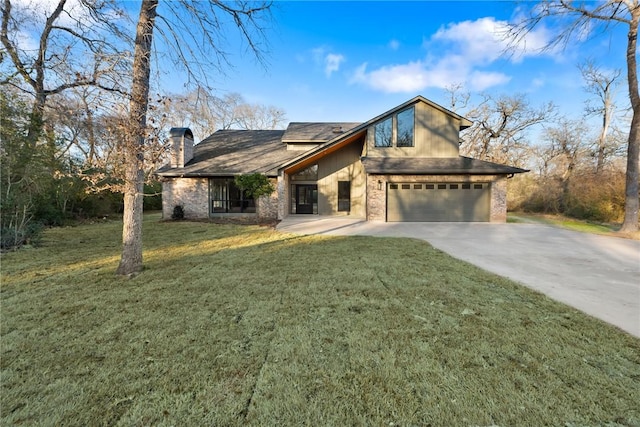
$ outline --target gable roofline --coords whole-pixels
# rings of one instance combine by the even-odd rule
[[[469,127],[474,123],[469,120],[429,100],[421,95],[419,95],[361,124],[339,135],[314,149],[304,153],[297,157],[281,165],[278,169],[278,171],[289,169],[293,166],[310,158],[320,158],[321,154],[331,149],[331,147],[345,140],[351,142],[355,139],[354,136],[364,131],[370,126],[388,116],[390,116],[412,105],[422,102],[460,121],[460,131]]]

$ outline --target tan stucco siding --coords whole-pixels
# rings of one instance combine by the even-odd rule
[[[362,151],[362,145],[358,143],[353,143],[336,152],[330,154],[318,161],[318,215],[347,215],[359,217],[364,217],[366,209],[366,195],[365,188],[366,178],[363,166],[359,159]],[[351,181],[351,210],[347,212],[338,212],[338,181]]]
[[[372,157],[459,157],[459,134],[460,120],[440,110],[419,102],[415,106],[414,147],[396,147],[394,142],[394,147],[375,147],[375,123],[367,130],[366,155]],[[396,121],[394,117],[394,135]]]
[[[174,207],[178,205],[182,206],[185,214],[185,218],[197,219],[208,218],[209,214],[208,203],[209,195],[208,182],[208,178],[171,178],[165,180],[162,184],[162,193],[163,215],[163,219],[171,219]]]
[[[367,203],[367,212],[366,219],[372,221],[386,221],[387,199],[386,200],[387,183],[427,183],[490,182],[490,209],[489,222],[505,222],[507,209],[506,202],[506,195],[507,181],[506,177],[500,176],[482,176],[450,175],[446,176],[438,175],[367,175],[367,190],[368,194]]]

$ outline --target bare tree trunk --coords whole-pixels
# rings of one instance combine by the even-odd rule
[[[141,271],[143,267],[142,244],[143,198],[144,172],[143,157],[146,128],[146,118],[148,103],[150,72],[150,63],[153,31],[157,12],[158,0],[143,0],[136,32],[133,73],[133,80],[130,107],[130,115],[127,136],[124,147],[126,167],[125,178],[123,229],[123,247],[121,259],[116,274],[121,275],[130,275]]]
[[[629,89],[629,94],[633,111],[633,116],[629,136],[627,151],[627,163],[625,193],[625,212],[624,221],[620,231],[627,232],[631,232],[638,231],[638,217],[640,204],[639,191],[640,131],[640,96],[638,87],[637,64],[636,59],[638,28],[638,21],[640,18],[640,9],[636,8],[631,11],[632,17],[628,34],[627,59],[627,70]]]

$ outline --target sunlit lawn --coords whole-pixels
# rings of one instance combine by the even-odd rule
[[[621,224],[605,223],[601,223],[584,220],[580,220],[560,215],[527,213],[519,212],[513,212],[508,214],[508,222],[528,222],[544,224],[556,227],[582,232],[628,238],[640,240],[640,232],[620,233],[619,231]]]
[[[41,246],[2,255],[0,425],[97,425],[322,426],[597,425],[640,425],[640,340],[523,287],[452,258],[419,240],[364,237],[292,236],[261,227],[161,221],[156,214],[145,218],[145,272],[129,281],[113,276],[118,262],[120,223],[112,222],[48,230]]]

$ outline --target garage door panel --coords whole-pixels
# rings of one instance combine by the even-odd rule
[[[433,184],[414,185],[404,184],[390,184],[388,188],[387,205],[387,221],[440,222],[489,221],[490,193],[488,182],[480,184],[456,183],[437,183]]]

